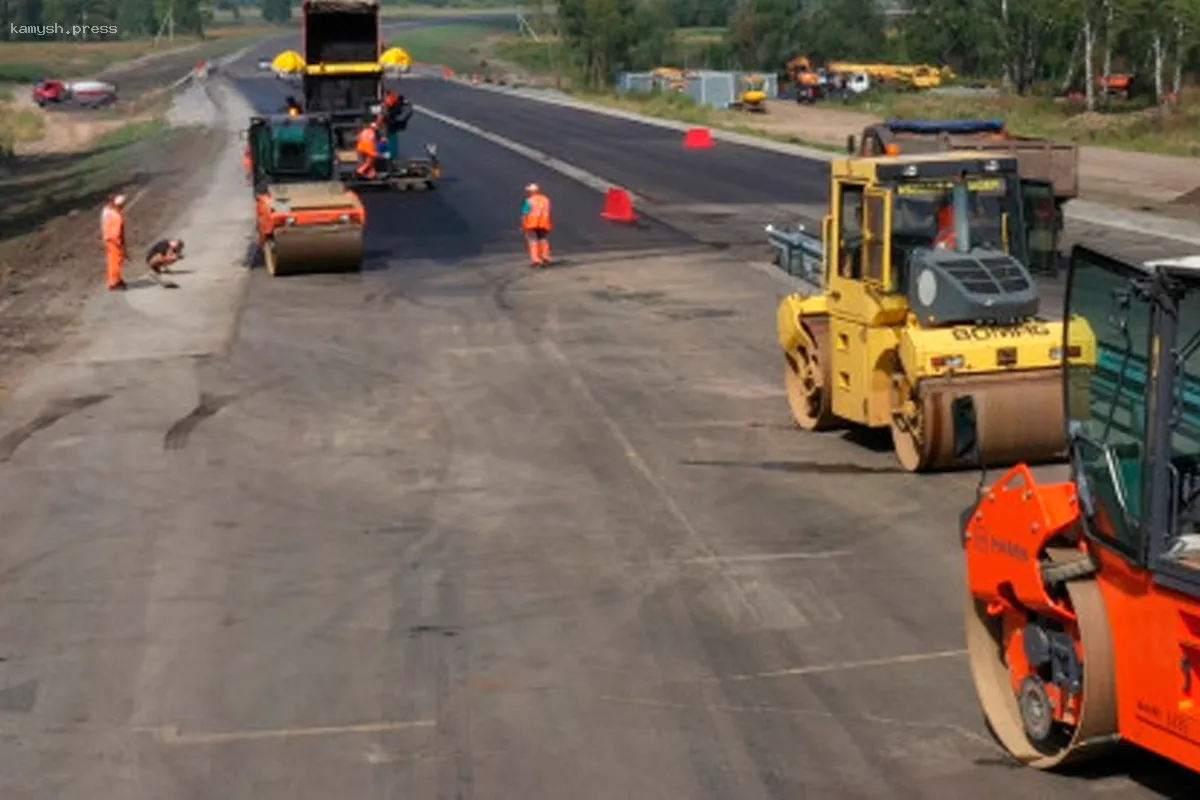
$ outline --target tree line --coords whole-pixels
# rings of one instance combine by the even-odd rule
[[[581,77],[591,85],[605,84],[616,71],[676,66],[782,71],[789,60],[803,54],[819,64],[832,60],[884,61],[949,66],[961,75],[1001,82],[1023,95],[1038,90],[1086,93],[1092,102],[1097,83],[1084,77],[1128,73],[1135,83],[1160,99],[1180,90],[1185,76],[1200,69],[1200,0],[896,0],[885,5],[881,0],[558,0],[548,15],[542,0],[531,0],[531,12],[565,40],[565,51],[574,54]],[[717,27],[726,30],[719,40],[691,48],[675,34],[680,28]]]

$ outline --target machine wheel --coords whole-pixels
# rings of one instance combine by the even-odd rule
[[[1097,582],[1088,580],[1064,584],[1077,620],[1072,634],[1083,670],[1081,707],[1074,726],[1053,719],[1053,704],[1042,679],[1036,675],[1014,675],[1006,658],[1006,645],[1014,633],[1009,626],[1026,624],[1026,615],[1009,612],[998,617],[989,614],[986,601],[978,601],[968,593],[966,608],[966,640],[973,680],[989,729],[1004,748],[1018,761],[1040,770],[1054,769],[1105,753],[1114,745],[1117,730],[1115,675],[1112,640],[1102,595]],[[1019,689],[1012,688],[1017,677]]]
[[[804,430],[819,431],[828,429],[835,424],[836,419],[831,410],[831,400],[828,388],[831,384],[831,370],[829,364],[829,333],[827,320],[820,319],[805,323],[804,328],[812,347],[806,343],[801,345],[795,353],[785,354],[785,387],[792,415],[797,425]]]
[[[277,266],[278,268],[274,239],[268,237],[264,242],[262,246],[265,266],[269,275],[273,277],[277,276]]]
[[[927,418],[929,410],[918,393],[913,391],[904,375],[896,374],[892,381],[892,400],[891,433],[895,454],[902,467],[909,472],[921,472],[929,468],[935,454],[928,432],[932,426]]]

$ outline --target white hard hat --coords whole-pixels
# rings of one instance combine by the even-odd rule
[[[531,183],[525,187],[526,193],[535,193],[540,191],[538,185],[535,183]]]
[[[117,206],[123,206],[126,202],[126,196],[123,194],[117,194],[113,199],[113,204]]]

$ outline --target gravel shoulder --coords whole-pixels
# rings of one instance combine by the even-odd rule
[[[165,120],[173,99],[166,89],[199,61],[199,48],[172,52],[112,68],[105,76],[119,81],[122,97],[116,107],[99,111],[42,112],[28,103],[28,109],[43,114],[46,134],[38,143],[18,150],[17,156],[0,167],[0,354],[0,398],[6,397],[31,367],[76,329],[87,299],[103,289],[104,258],[98,237],[98,215],[108,195],[121,190],[134,199],[128,217],[131,258],[128,278],[137,278],[139,256],[151,243],[171,231],[194,197],[205,188],[210,177],[198,166],[212,163],[220,149],[221,135],[203,123],[204,113],[187,112],[186,105],[203,102],[203,96],[185,92],[174,99],[173,119],[186,121],[172,125]],[[19,104],[23,92],[14,93]]]

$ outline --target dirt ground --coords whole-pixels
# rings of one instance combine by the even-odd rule
[[[105,77],[118,79],[122,98],[116,107],[99,111],[45,111],[46,134],[41,141],[18,148],[16,158],[0,167],[0,399],[9,392],[28,366],[61,343],[76,323],[87,298],[104,287],[104,258],[99,236],[99,215],[106,198],[119,190],[136,199],[127,216],[131,264],[127,265],[127,280],[144,273],[139,263],[147,247],[166,232],[207,178],[200,166],[212,160],[221,144],[217,134],[198,128],[166,130],[149,123],[133,131],[128,125],[152,120],[165,107],[165,87],[183,75],[198,59],[195,49],[160,56],[111,70]],[[14,93],[14,102],[35,108],[19,91]]]
[[[1200,159],[1196,159],[1140,153],[1099,147],[1085,146],[1080,148],[1080,195],[1088,199],[1142,210],[1194,217],[1200,193]],[[742,124],[779,135],[791,135],[811,142],[843,148],[849,135],[860,135],[864,127],[881,121],[877,116],[819,105],[805,106],[789,101],[769,101],[767,114],[741,115]]]

